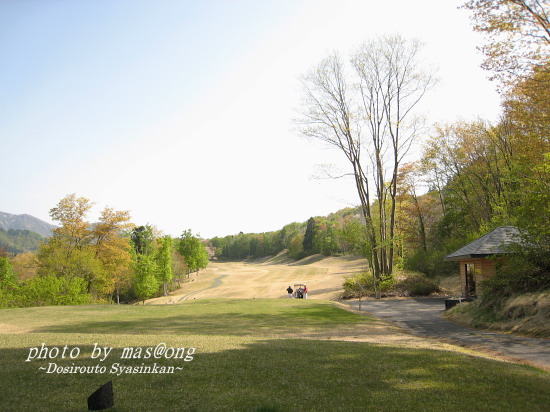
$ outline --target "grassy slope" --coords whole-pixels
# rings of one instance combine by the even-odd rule
[[[535,369],[479,357],[447,347],[426,345],[424,340],[405,336],[402,341],[396,341],[399,331],[390,329],[390,335],[384,335],[380,321],[345,311],[333,303],[310,300],[265,299],[239,300],[216,299],[188,302],[182,305],[57,307],[4,310],[0,314],[0,410],[86,410],[86,398],[101,384],[113,380],[117,411],[214,410],[456,410],[466,408],[470,410],[529,411],[545,410],[550,403],[549,374]],[[25,363],[30,347],[38,346],[43,342],[49,347],[78,346],[82,352],[78,359],[56,360],[58,365],[92,366],[102,362],[90,358],[94,344],[115,347],[106,362],[107,374],[47,374],[37,369],[52,360],[35,360]],[[121,348],[154,346],[161,342],[173,347],[197,347],[193,361],[140,359],[120,361]],[[108,374],[110,365],[115,362],[137,365],[146,364],[181,365],[184,369],[173,374]],[[342,341],[338,339],[365,341]]]
[[[502,298],[499,307],[484,308],[479,305],[480,301],[475,301],[469,304],[465,304],[463,309],[458,306],[452,310],[446,313],[447,319],[467,327],[487,329],[501,331],[510,331],[518,334],[536,337],[550,338],[550,291],[535,293],[530,293],[508,298]]]

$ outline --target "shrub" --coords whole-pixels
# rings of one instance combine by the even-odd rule
[[[435,280],[431,279],[420,273],[408,273],[397,277],[393,276],[385,280],[379,282],[379,287],[382,296],[426,296],[440,291],[439,285]],[[362,272],[362,273],[346,278],[344,284],[344,292],[342,296],[345,299],[356,298],[360,296],[375,296],[375,293],[372,280],[372,274],[368,272]]]
[[[405,258],[403,264],[404,268],[410,271],[422,273],[429,277],[434,277],[443,274],[450,274],[456,272],[456,267],[455,262],[449,262],[444,260],[444,256],[448,253],[443,251],[431,251],[427,252],[420,250],[412,255]]]
[[[74,278],[58,277],[51,275],[34,277],[26,283],[19,289],[20,297],[19,301],[22,306],[36,306],[59,305],[74,305],[87,304],[91,302],[91,295],[87,293],[86,289],[87,283],[84,279],[75,277]]]
[[[342,297],[345,299],[356,298],[360,296],[375,296],[372,273],[365,271],[350,277],[346,277],[344,283],[344,292]],[[378,287],[382,295],[387,295],[391,290],[395,283],[395,279],[392,275],[392,277],[382,280],[378,282]]]
[[[550,289],[550,254],[541,249],[529,248],[524,248],[516,250],[505,259],[497,262],[497,274],[493,277],[481,283],[480,287],[482,292],[480,299],[480,305],[490,307],[501,307],[503,303],[503,298],[510,297],[526,293],[537,292]]]
[[[439,285],[432,279],[427,278],[426,276],[420,273],[411,273],[403,279],[396,284],[394,289],[401,295],[410,296],[427,296],[433,293],[436,293],[440,291]]]

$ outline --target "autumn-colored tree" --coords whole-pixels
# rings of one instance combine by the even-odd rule
[[[289,256],[294,259],[301,259],[303,256],[303,243],[304,235],[301,233],[296,233],[290,240],[289,242],[288,251]]]
[[[53,236],[41,246],[38,255],[40,266],[38,272],[41,277],[51,275],[69,278],[78,277],[85,280],[88,293],[97,292],[97,289],[102,289],[105,277],[101,263],[96,258],[95,253],[90,247],[92,240],[92,233],[90,229],[90,224],[87,220],[87,215],[93,204],[85,197],[77,197],[74,193],[60,200],[56,207],[50,209],[50,215],[53,220],[59,222],[59,226],[53,230]]]
[[[399,173],[398,196],[399,205],[398,212],[398,228],[402,235],[408,243],[412,244],[416,243],[416,247],[421,249],[423,252],[427,252],[427,230],[428,232],[426,217],[428,206],[423,196],[419,196],[417,192],[419,186],[420,172],[418,164],[412,163],[408,163],[403,166]]]
[[[129,244],[122,232],[131,226],[128,212],[118,212],[106,207],[101,214],[99,222],[94,225],[88,221],[87,215],[93,204],[88,199],[71,194],[62,199],[50,212],[51,217],[60,224],[53,232],[53,236],[42,245],[38,254],[39,264],[38,275],[43,276],[54,276],[68,278],[79,278],[84,279],[86,286],[86,292],[92,294],[97,299],[101,299],[115,291],[119,294],[120,289],[128,280],[130,263]]]
[[[514,206],[514,216],[517,220],[517,225],[529,233],[529,242],[538,244],[542,246],[550,244],[550,231],[548,223],[550,219],[550,168],[549,164],[550,156],[550,61],[543,69],[536,68],[532,76],[518,83],[508,95],[503,105],[505,109],[503,120],[504,125],[513,149],[513,157],[511,161],[511,168],[507,178],[514,190],[511,202]]]
[[[515,84],[518,78],[526,78],[530,76],[533,69],[545,64],[550,57],[550,5],[548,0],[468,0],[463,7],[471,11],[474,24],[474,30],[483,33],[487,36],[487,43],[480,48],[486,57],[482,67],[494,73],[492,78],[501,80],[501,86],[506,89]]]
[[[76,194],[71,194],[60,200],[56,207],[50,209],[50,215],[53,220],[58,222],[59,226],[53,230],[53,237],[63,245],[68,259],[75,249],[80,250],[90,243],[92,235],[90,229],[90,224],[87,220],[87,214],[94,204],[90,200],[84,197],[76,197]]]
[[[115,293],[117,304],[120,303],[120,294],[122,289],[130,286],[131,274],[131,245],[125,231],[135,226],[130,221],[130,215],[128,211],[116,211],[111,208],[106,207],[101,214],[99,222],[94,225],[92,230],[93,242],[96,256],[102,263],[107,275],[103,291],[104,294],[108,294]]]
[[[511,224],[511,195],[514,190],[507,177],[512,167],[512,157],[513,149],[509,137],[501,127],[494,127],[482,121],[467,122],[459,121],[454,124],[436,125],[434,133],[426,142],[422,165],[428,174],[426,178],[430,186],[438,189],[443,215],[442,230],[452,236],[475,232],[490,221],[494,225]]]
[[[36,254],[32,252],[24,252],[26,253],[21,253],[13,257],[11,260],[12,265],[19,281],[23,282],[36,277],[38,272],[39,262]]]

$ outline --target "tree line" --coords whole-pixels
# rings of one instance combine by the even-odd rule
[[[358,208],[347,208],[324,217],[312,217],[306,222],[288,224],[278,231],[255,234],[255,233],[233,235],[212,238],[208,242],[215,251],[215,256],[219,258],[232,259],[244,259],[271,256],[287,250],[290,257],[297,260],[315,254],[322,254],[328,256],[335,254],[362,254],[365,246],[364,230],[361,224],[360,212]]]
[[[130,222],[130,214],[126,211],[117,211],[107,207],[102,211],[98,222],[90,223],[87,216],[93,205],[89,199],[72,194],[62,199],[50,212],[51,218],[60,224],[53,232],[53,236],[42,243],[36,255],[28,252],[21,258],[9,259],[8,253],[0,254],[0,300],[2,307],[80,304],[99,302],[127,302],[142,301],[155,296],[166,295],[194,272],[206,267],[210,258],[202,241],[189,230],[184,231],[181,237],[176,239],[162,235],[150,225],[136,226]]]

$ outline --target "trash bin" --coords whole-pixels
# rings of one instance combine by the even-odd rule
[[[463,300],[465,300],[462,298],[450,298],[445,300],[445,310],[448,310],[452,308],[458,304]]]

